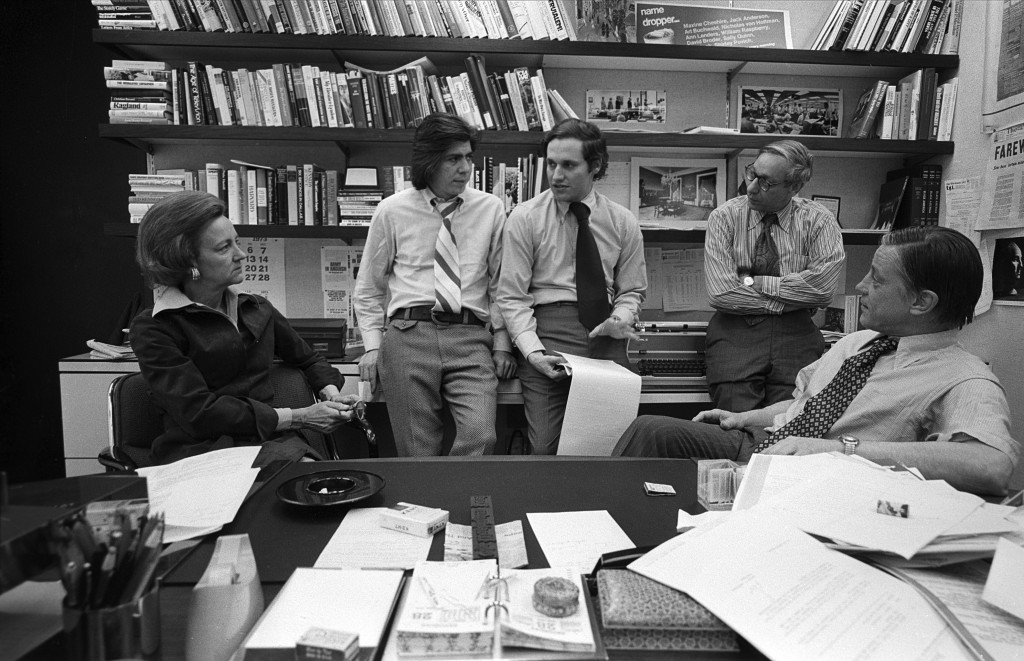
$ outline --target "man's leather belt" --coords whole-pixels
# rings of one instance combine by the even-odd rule
[[[397,310],[395,314],[390,317],[391,322],[397,319],[405,320],[430,321],[437,323],[475,325],[482,326],[486,325],[473,312],[465,309],[459,313],[438,312],[433,310],[431,306],[416,306]]]

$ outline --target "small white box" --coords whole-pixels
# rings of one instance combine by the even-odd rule
[[[422,537],[429,537],[444,529],[448,521],[449,513],[444,510],[400,502],[395,506],[390,508],[380,514],[380,526]]]

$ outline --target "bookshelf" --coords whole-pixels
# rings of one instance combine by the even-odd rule
[[[400,66],[424,54],[441,70],[463,70],[463,58],[470,53],[484,56],[489,71],[521,66],[549,70],[574,69],[600,83],[603,70],[692,72],[720,77],[727,102],[738,76],[825,76],[837,79],[897,78],[920,68],[931,67],[943,72],[959,68],[959,56],[789,49],[756,49],[620,43],[344,35],[310,35],[93,29],[93,40],[119,58],[148,59],[180,63],[190,60],[240,67],[279,62],[317,63],[340,70],[344,61],[368,62],[378,69]],[[150,168],[160,167],[161,154],[174,153],[179,161],[190,145],[228,149],[247,147],[303,149],[302,145],[337,145],[352,166],[401,162],[414,133],[409,129],[213,126],[100,125],[100,137],[133,145],[149,154]],[[611,150],[687,154],[727,158],[733,181],[738,156],[750,154],[781,136],[756,134],[696,135],[670,131],[644,132],[606,130],[605,134]],[[894,158],[914,163],[954,153],[954,142],[915,140],[867,140],[793,135],[817,155],[857,160],[858,167],[886,171]],[[348,241],[365,237],[365,227],[303,227],[238,225],[240,235],[294,238],[339,238]],[[482,131],[479,153],[516,156],[534,151],[541,135],[537,132]],[[703,232],[648,230],[644,238],[654,242],[703,242]],[[862,230],[843,232],[847,245],[877,245],[878,233]],[[126,222],[104,224],[107,236],[135,236],[135,228]],[[873,190],[854,194],[875,195]]]

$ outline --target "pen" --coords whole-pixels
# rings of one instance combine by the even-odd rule
[[[106,599],[108,587],[116,565],[117,552],[115,546],[109,546],[100,566],[91,597],[90,603],[93,608],[98,608],[102,606]]]

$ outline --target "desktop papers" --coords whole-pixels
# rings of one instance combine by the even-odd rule
[[[548,562],[550,567],[572,566],[577,568],[579,573],[590,573],[602,554],[635,547],[635,545],[612,517],[607,510],[593,511],[542,513],[527,513],[528,520]]]
[[[1019,618],[1018,622],[1024,622],[1024,561],[1024,549],[1007,539],[1000,539],[984,589],[983,600]],[[1018,642],[1024,647],[1024,633]]]
[[[315,568],[370,569],[412,569],[418,561],[427,559],[433,537],[420,537],[380,527],[379,515],[388,508],[369,508],[353,509],[348,512],[314,564]]]
[[[503,569],[520,568],[528,565],[528,558],[521,519],[495,525],[495,529],[499,566]],[[472,545],[472,529],[471,525],[456,524],[449,522],[445,528],[444,557],[445,562],[464,561],[469,561],[473,560]]]
[[[611,361],[594,359],[566,354],[560,354],[568,361],[567,370],[572,376],[572,380],[557,454],[564,455],[595,456],[609,456],[622,433],[636,417],[640,400],[641,376]]]
[[[359,633],[360,648],[376,648],[381,640],[391,611],[402,583],[403,573],[399,571],[368,571],[306,568],[298,567],[256,625],[243,647],[247,650],[280,649],[286,647],[291,659],[297,640],[312,627],[317,627]]]
[[[945,623],[912,587],[852,558],[826,548],[770,511],[737,511],[717,525],[705,525],[667,541],[630,565],[630,569],[691,595],[771,659],[879,660],[902,659],[970,659]]]
[[[259,473],[259,468],[252,468],[252,464],[260,450],[259,446],[246,446],[218,450],[165,465],[141,468],[137,471],[139,475],[146,477],[151,513],[163,512],[165,516],[164,544],[201,536],[216,531],[232,521]]]

